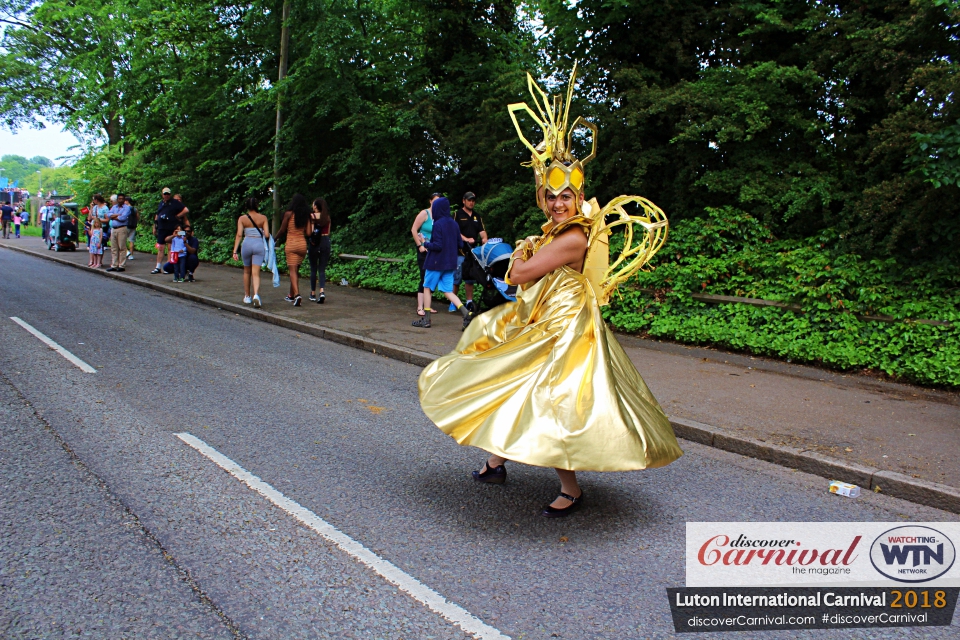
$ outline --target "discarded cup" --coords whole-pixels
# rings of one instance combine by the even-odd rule
[[[860,487],[856,485],[837,481],[832,481],[829,486],[829,492],[851,498],[857,498],[860,494]]]

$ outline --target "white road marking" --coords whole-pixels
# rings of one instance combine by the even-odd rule
[[[191,434],[183,432],[174,435],[254,490],[332,543],[422,604],[477,638],[485,640],[511,640],[506,636],[456,604],[450,602],[438,593],[365,547],[293,500],[285,496],[270,485]]]
[[[87,373],[96,373],[96,369],[83,361],[41,332],[33,327],[29,324],[17,317],[11,317],[10,319],[17,323],[44,343],[80,369]]]

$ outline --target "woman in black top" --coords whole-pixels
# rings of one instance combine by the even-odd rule
[[[309,299],[320,304],[325,303],[325,272],[331,253],[330,234],[331,222],[327,203],[321,196],[313,201],[313,211],[310,219],[311,225],[308,240],[308,257],[310,265],[310,273],[311,291]],[[316,292],[319,277],[319,295]]]

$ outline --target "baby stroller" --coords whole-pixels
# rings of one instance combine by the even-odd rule
[[[56,251],[75,251],[77,247],[76,243],[77,239],[77,225],[68,211],[64,210],[53,220],[47,242],[47,248]]]
[[[472,250],[472,254],[475,261],[474,278],[484,288],[480,298],[484,310],[491,309],[508,301],[515,301],[517,287],[513,285],[506,285],[505,279],[510,257],[514,248],[499,239],[495,238],[483,245]]]

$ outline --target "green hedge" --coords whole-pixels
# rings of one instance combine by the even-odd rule
[[[764,226],[740,210],[729,208],[708,210],[706,218],[681,221],[672,230],[665,249],[655,259],[654,269],[638,274],[620,293],[603,315],[616,329],[697,344],[712,344],[796,361],[822,364],[842,370],[870,369],[922,384],[960,387],[960,267],[947,261],[907,267],[894,260],[862,260],[857,255],[836,253],[830,250],[839,237],[834,231],[803,240],[776,240]],[[695,301],[690,295],[696,292],[768,299],[801,306],[802,312],[735,304],[709,305]],[[891,316],[899,321],[891,323],[858,320],[854,314]],[[953,322],[951,327],[915,323],[911,318]],[[654,289],[653,295],[641,289]]]

